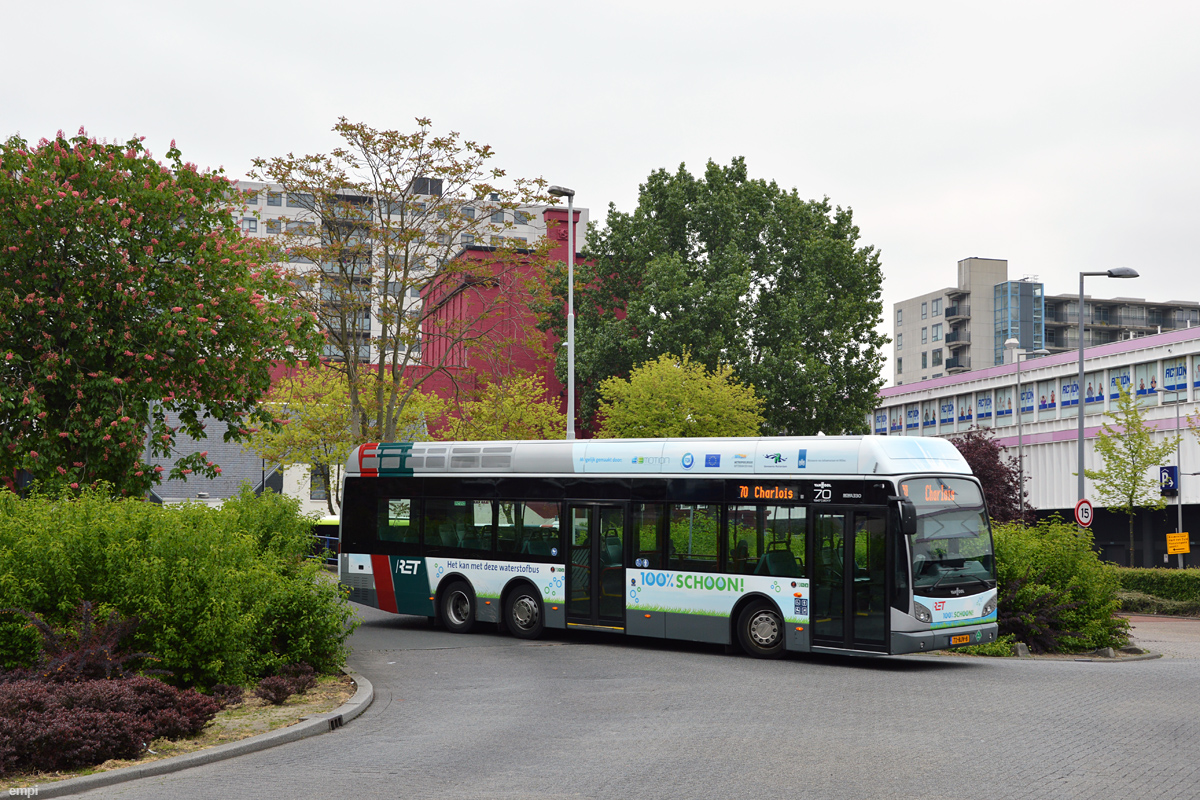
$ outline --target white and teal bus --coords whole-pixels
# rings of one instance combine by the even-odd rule
[[[466,633],[479,623],[496,623],[520,638],[537,638],[546,628],[599,630],[621,634],[739,645],[752,656],[775,657],[787,651],[875,655],[911,653],[995,641],[997,594],[992,539],[982,491],[955,447],[940,438],[860,437],[369,443],[355,449],[347,465],[340,531],[339,572],[351,600],[394,613],[429,616],[454,632]]]

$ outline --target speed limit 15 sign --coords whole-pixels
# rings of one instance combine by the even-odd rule
[[[1075,519],[1078,524],[1083,527],[1090,527],[1093,517],[1093,507],[1090,501],[1086,499],[1080,499],[1075,507]]]

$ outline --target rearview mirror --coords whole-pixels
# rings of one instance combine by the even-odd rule
[[[889,501],[895,504],[898,511],[900,522],[900,531],[903,535],[910,536],[917,534],[917,513],[915,505],[911,500],[897,496],[895,497],[889,497]]]

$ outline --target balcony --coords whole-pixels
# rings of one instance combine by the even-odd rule
[[[947,372],[953,374],[959,372],[966,371],[971,368],[971,361],[970,356],[955,356],[947,359],[945,363]]]
[[[946,334],[944,341],[947,346],[953,349],[970,345],[971,337],[970,331],[964,330],[953,330]]]
[[[945,310],[945,315],[948,320],[953,321],[957,319],[969,319],[971,314],[970,305],[961,304],[957,304],[952,306],[948,306]]]

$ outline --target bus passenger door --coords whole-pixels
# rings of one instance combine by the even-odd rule
[[[843,510],[821,510],[814,514],[811,624],[813,646],[886,652],[888,607],[886,589],[886,511],[882,509],[847,509]]]
[[[567,569],[568,624],[597,626],[624,630],[625,613],[624,570],[625,510],[619,506],[594,504],[569,504],[568,511],[571,527]]]

